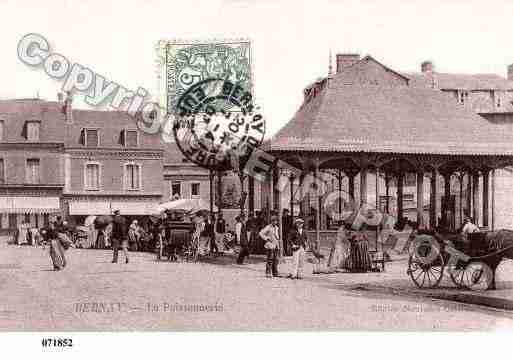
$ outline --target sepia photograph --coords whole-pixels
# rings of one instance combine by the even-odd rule
[[[363,356],[358,346],[381,347],[403,334],[434,335],[429,348],[436,348],[437,334],[455,335],[454,348],[461,333],[500,336],[513,330],[513,45],[513,3],[503,0],[487,1],[291,1],[220,0],[216,1],[15,1],[0,1],[0,261],[0,343],[32,346],[38,352],[77,352],[82,344],[101,352],[100,343],[127,343],[126,351],[152,332],[147,346],[165,349],[191,331],[203,338],[221,332],[219,339],[205,339],[205,350],[236,341],[234,357],[258,344],[263,348],[243,356],[262,355],[270,348],[276,355],[331,356],[340,350],[316,344],[315,339],[349,344],[354,333],[373,335],[366,340],[359,336],[354,355]],[[270,333],[284,333],[284,354],[263,343]],[[251,332],[259,339],[238,339],[237,334]],[[202,355],[225,357],[225,353],[206,352]]]

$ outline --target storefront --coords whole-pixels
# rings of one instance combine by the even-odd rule
[[[25,223],[29,223],[31,228],[40,228],[48,224],[51,217],[56,215],[61,212],[59,197],[53,196],[49,197],[45,196],[0,196],[0,235],[10,235],[14,233],[20,224]]]

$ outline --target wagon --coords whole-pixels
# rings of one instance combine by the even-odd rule
[[[472,233],[466,240],[463,235],[455,234],[450,235],[422,234],[416,236],[414,244],[410,249],[407,273],[418,288],[437,288],[446,272],[458,288],[476,290],[495,289],[495,272],[502,259],[513,257],[513,232],[508,230],[501,231]]]

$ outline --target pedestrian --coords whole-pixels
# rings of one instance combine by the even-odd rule
[[[237,244],[240,245],[241,243],[241,238],[244,225],[243,220],[244,222],[244,218],[242,214],[241,214],[236,217],[235,229]]]
[[[246,226],[242,220],[241,216],[237,216],[236,221],[237,219],[237,223],[241,223],[241,227],[239,232],[239,236],[240,236],[238,240],[240,244],[241,248],[237,260],[237,264],[243,264],[245,258],[249,256],[249,242],[247,233]]]
[[[473,233],[479,232],[479,227],[474,224],[472,218],[470,217],[466,217],[464,221],[464,223],[463,227],[461,231],[462,234],[467,237],[467,240],[469,238],[468,234]]]
[[[290,214],[288,209],[283,209],[282,218],[282,228],[283,248],[283,252],[285,256],[291,256],[292,254],[291,244],[289,242],[289,234],[293,228],[293,219],[291,215]]]
[[[194,253],[193,254],[194,260],[197,260],[199,255],[204,255],[208,252],[208,248],[209,240],[205,230],[206,225],[205,223],[205,219],[202,214],[198,212],[194,216],[192,220],[194,224],[194,231],[192,236],[193,246]]]
[[[348,238],[348,232],[344,224],[342,224],[337,231],[337,235],[332,244],[329,255],[327,265],[328,271],[334,273],[346,268],[346,263],[350,255],[350,248],[351,244]]]
[[[207,220],[205,226],[205,230],[209,238],[210,250],[210,254],[213,255],[218,255],[219,251],[216,241],[215,226],[215,217],[213,213],[210,213],[207,218]]]
[[[367,225],[363,224],[358,232],[354,233],[350,241],[351,242],[350,251],[350,255],[347,260],[347,267],[349,271],[356,273],[360,273],[367,272],[372,270],[372,262],[368,248],[368,239],[366,235]]]
[[[289,275],[289,278],[294,279],[302,279],[305,259],[307,242],[308,240],[306,232],[304,229],[304,220],[298,217],[294,222],[294,228],[290,230],[289,237],[289,242],[291,247],[293,259],[292,262],[292,269]]]
[[[128,248],[128,243],[126,229],[126,223],[124,218],[120,214],[120,210],[114,210],[114,218],[112,222],[112,226],[111,239],[113,250],[113,258],[112,263],[117,263],[118,257],[118,253],[120,246],[125,256],[125,263],[129,263]]]
[[[138,225],[138,221],[134,219],[129,227],[128,233],[130,249],[132,251],[138,251],[139,249],[139,243],[140,229]]]
[[[264,248],[265,248],[267,256],[266,263],[266,275],[268,278],[273,277],[279,277],[278,266],[278,257],[280,249],[280,236],[279,219],[275,215],[271,217],[271,223],[264,227],[259,233],[259,234],[265,242]]]
[[[52,221],[49,224],[48,228],[44,228],[42,232],[46,242],[49,243],[49,252],[52,262],[54,270],[58,271],[62,269],[66,266],[66,261],[63,247],[59,239],[59,234],[56,228],[56,223]]]
[[[224,239],[226,232],[226,222],[223,216],[222,212],[219,212],[217,216],[216,222],[215,225],[215,236],[216,244],[218,248],[218,251],[224,251],[225,248],[224,243]]]
[[[25,245],[29,244],[28,241],[28,230],[30,226],[28,222],[24,220],[18,227],[18,231],[17,242],[18,245]]]

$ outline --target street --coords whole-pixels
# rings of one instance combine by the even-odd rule
[[[267,279],[264,275],[264,262],[254,259],[247,265],[236,265],[231,258],[223,258],[215,263],[184,263],[156,262],[154,256],[148,253],[131,253],[130,263],[125,265],[123,255],[117,264],[111,264],[112,252],[107,250],[89,250],[71,249],[67,251],[68,265],[62,272],[53,271],[47,249],[2,245],[0,252],[0,330],[18,331],[147,330],[320,330],[335,329],[358,330],[497,330],[513,328],[513,315],[505,312],[489,310],[469,305],[433,300],[387,296],[348,290],[344,283],[350,274],[339,274],[334,281],[328,281],[307,271],[305,279],[301,281],[279,278]]]

